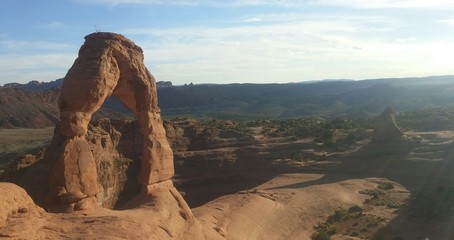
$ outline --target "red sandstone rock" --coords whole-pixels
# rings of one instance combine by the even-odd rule
[[[49,210],[66,212],[83,211],[69,214],[48,214],[36,206],[24,190],[12,184],[0,184],[0,236],[15,239],[192,239],[205,239],[201,224],[193,217],[192,212],[170,179],[174,175],[173,154],[168,142],[157,103],[156,84],[154,79],[143,64],[142,49],[123,36],[111,33],[94,33],[86,37],[86,42],[81,48],[78,57],[66,76],[59,101],[60,121],[56,128],[52,142],[41,162],[34,169],[46,176],[50,170],[47,200]],[[106,98],[113,95],[117,97],[133,112],[138,116],[141,141],[132,141],[132,149],[122,149],[117,151],[122,135],[110,126],[103,129],[109,133],[99,133],[92,127],[88,133],[88,124],[93,113],[99,109]],[[142,185],[142,193],[127,203],[124,211],[113,211],[101,208],[89,211],[100,203],[113,204],[115,196],[111,193],[117,191],[122,187],[99,184],[98,179],[108,182],[112,174],[125,174],[121,164],[118,168],[102,165],[112,163],[135,151],[137,142],[141,143],[141,166],[139,180]],[[32,213],[10,217],[15,214],[30,211]],[[113,123],[105,121],[98,123],[108,125]],[[113,183],[120,185],[120,181],[116,179]],[[104,199],[103,194],[109,195],[109,199]],[[98,177],[97,166],[102,174]],[[110,162],[102,158],[111,157]],[[106,169],[114,169],[111,173]],[[107,193],[104,185],[108,186]]]
[[[39,213],[45,212],[40,208],[35,205],[33,201],[30,197],[25,190],[14,184],[8,183],[0,182],[0,229],[4,227],[8,218],[16,214],[21,213],[36,211]]]
[[[97,32],[86,36],[84,44],[79,51],[79,55],[65,77],[59,100],[60,122],[57,128],[57,133],[64,136],[64,141],[61,145],[58,159],[52,171],[49,181],[49,194],[47,199],[49,203],[79,201],[86,197],[94,196],[99,192],[95,164],[92,154],[84,137],[87,132],[88,124],[93,114],[100,108],[108,96],[116,96],[138,117],[143,143],[141,160],[140,183],[145,186],[168,180],[174,175],[173,154],[168,143],[157,103],[156,81],[143,64],[143,54],[142,49],[123,36],[118,34]]]
[[[97,181],[96,166],[91,152],[87,142],[84,137],[73,137],[75,138],[70,138],[64,142],[60,153],[51,175],[49,183],[50,192],[49,196],[51,203],[53,199],[59,199],[59,202],[64,204],[75,203],[87,197],[94,196],[99,192]]]

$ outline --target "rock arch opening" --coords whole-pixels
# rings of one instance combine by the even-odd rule
[[[106,118],[117,120],[137,120],[137,116],[132,112],[125,106],[122,103],[118,98],[114,96],[109,96],[104,102],[102,106],[98,111],[94,113],[92,117],[92,121],[101,119]]]

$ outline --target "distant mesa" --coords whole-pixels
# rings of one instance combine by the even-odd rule
[[[355,81],[320,81],[311,83],[275,84],[214,84],[174,85],[165,81],[156,83],[162,117],[166,118],[181,117],[207,118],[241,120],[284,119],[308,117],[337,118],[367,118],[381,113],[388,105],[400,112],[406,112],[430,108],[434,106],[449,107],[454,101],[454,76],[439,76],[437,77],[390,79],[378,79]],[[9,88],[0,87],[0,127],[4,128],[23,127],[40,127],[53,126],[58,118],[57,99],[48,97],[60,94],[62,79],[54,81],[54,85],[48,84],[11,84]],[[130,118],[134,115],[116,98],[108,98],[101,109],[94,114],[94,118]],[[42,91],[29,89],[50,88],[54,88]]]
[[[61,88],[62,85],[64,80],[65,79],[61,78],[53,81],[47,82],[35,80],[33,80],[25,84],[17,83],[7,83],[2,86],[5,88],[13,88],[26,90],[33,91],[44,91],[57,88]],[[171,81],[159,81],[156,83],[158,88],[164,88],[173,87],[173,85]]]
[[[5,88],[13,88],[26,90],[33,91],[42,91],[61,88],[61,86],[63,82],[63,78],[61,78],[50,82],[46,82],[34,80],[29,82],[29,83],[24,84],[16,83],[8,83],[2,86]]]
[[[166,88],[173,87],[173,85],[171,81],[158,81],[157,83],[157,87],[160,88]]]

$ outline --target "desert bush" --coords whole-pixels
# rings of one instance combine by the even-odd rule
[[[311,235],[311,240],[330,240],[331,238],[331,236],[326,232],[322,230],[319,230],[315,232]]]
[[[334,214],[328,217],[326,223],[331,224],[335,223],[340,221],[348,216],[349,216],[348,212],[342,209],[343,210],[336,210]]]
[[[363,194],[368,195],[373,197],[377,197],[383,195],[385,195],[385,192],[383,190],[379,189],[365,189],[358,192],[361,194]]]
[[[388,195],[386,194],[385,190],[389,190],[394,188],[395,187],[391,183],[387,182],[383,182],[378,185],[376,189],[365,189],[358,192],[361,194],[363,194],[371,196],[371,198],[365,200],[365,203],[368,204],[376,206],[385,206],[388,208],[399,208],[403,205],[398,201],[393,199]]]
[[[312,235],[312,239],[331,239],[329,238],[321,238],[324,237],[330,237],[336,234],[353,236],[357,237],[361,235],[361,239],[369,239],[370,235],[375,230],[381,227],[381,225],[384,220],[382,217],[372,214],[366,212],[359,206],[355,205],[347,209],[343,209],[337,210],[331,215],[327,219],[324,223],[320,223],[315,227],[315,231]]]
[[[394,188],[394,185],[390,182],[380,182],[378,186],[376,187],[379,189],[383,190],[387,191],[385,190],[390,190]]]
[[[292,159],[292,160],[301,162],[305,160],[302,152],[292,152],[290,155],[290,159]]]
[[[348,210],[349,213],[355,213],[362,212],[363,210],[362,208],[357,205],[355,205],[350,208]]]
[[[338,227],[336,223],[341,221],[349,216],[348,212],[347,211],[342,209],[343,210],[336,210],[333,215],[329,216],[327,220],[323,223],[319,223],[316,227],[316,231],[311,235],[311,239],[314,240],[327,239],[331,239],[331,236],[337,233]]]
[[[288,141],[295,141],[299,139],[295,136],[291,136],[286,139]]]
[[[384,221],[384,219],[378,216],[374,215],[367,215],[366,219],[367,225],[365,225],[369,228],[378,226],[380,223]]]
[[[386,203],[386,207],[389,208],[395,208],[395,209],[403,207],[401,206],[403,205],[399,202],[395,200],[390,200]]]

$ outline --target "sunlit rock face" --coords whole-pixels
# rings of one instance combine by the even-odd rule
[[[95,203],[96,195],[102,191],[102,187],[98,184],[95,160],[85,137],[87,133],[87,128],[93,114],[100,108],[108,96],[117,96],[138,118],[142,140],[141,165],[139,179],[145,193],[150,186],[168,180],[174,175],[173,154],[166,137],[158,105],[155,79],[146,68],[143,62],[144,58],[142,49],[124,36],[114,33],[96,32],[85,37],[85,42],[79,50],[79,55],[65,77],[59,99],[60,121],[56,128],[55,134],[59,136],[58,141],[53,143],[56,147],[56,161],[51,172],[49,180],[49,192],[45,201],[50,204],[61,204],[66,205],[66,210],[76,210],[88,208]]]

